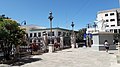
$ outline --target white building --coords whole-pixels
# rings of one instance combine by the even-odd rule
[[[20,27],[21,27],[26,29],[26,33],[28,34],[26,35],[28,37],[29,40],[28,41],[29,41],[29,44],[36,43],[39,44],[42,39],[44,38],[44,33],[46,33],[47,35],[48,42],[50,38],[50,28],[40,27],[40,26],[36,26],[36,25],[25,25]],[[65,29],[64,28],[59,28],[58,26],[57,28],[52,28],[52,38],[54,39],[54,38],[60,38],[61,35],[62,37],[69,36],[71,33],[70,34],[71,30]],[[49,43],[49,42],[48,43]]]
[[[100,11],[97,13],[97,17],[96,20],[98,21],[95,21],[97,25],[96,28],[88,28],[86,33],[100,32],[107,32],[120,33],[120,8],[116,8],[118,9],[113,9]]]

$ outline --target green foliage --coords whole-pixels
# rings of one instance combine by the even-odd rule
[[[86,32],[86,28],[82,28],[84,29],[80,29],[78,32],[76,39],[77,42],[84,40],[84,35]]]
[[[20,29],[19,24],[17,22],[10,19],[4,19],[3,22],[0,23],[0,36],[1,40],[5,40],[12,43],[12,44],[17,45],[21,43],[24,37],[25,31],[22,29]]]
[[[8,19],[4,18],[0,18],[1,19],[0,22],[0,42],[2,42],[2,44],[0,44],[2,47],[3,45],[2,49],[4,52],[4,54],[9,55],[10,55],[10,51],[12,50],[12,46],[13,44],[16,48],[19,44],[20,46],[24,41],[25,43],[25,34],[26,34],[24,30],[20,28],[18,23],[15,21],[11,19],[6,18]]]
[[[115,33],[117,34],[114,34],[114,39],[120,41],[120,34],[119,33]]]

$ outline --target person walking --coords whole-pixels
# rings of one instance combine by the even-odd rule
[[[109,49],[109,44],[107,40],[104,41],[104,45],[105,47],[107,53]]]

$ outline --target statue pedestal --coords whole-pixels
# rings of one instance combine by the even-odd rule
[[[76,48],[78,48],[78,43],[76,43]]]
[[[117,63],[120,63],[120,54],[117,54],[116,57],[117,59]]]
[[[63,37],[61,35],[60,40],[60,49],[63,49],[64,48],[63,43]]]
[[[53,44],[49,44],[49,53],[52,53],[54,50]]]
[[[76,40],[75,36],[72,36],[71,39],[71,48],[75,48],[76,43],[75,38]]]
[[[70,47],[75,48],[75,45],[73,44],[70,45],[72,46]]]
[[[118,54],[116,55],[117,59],[117,63],[120,63],[120,43],[118,41]]]

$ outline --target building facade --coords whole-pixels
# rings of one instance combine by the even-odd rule
[[[87,29],[87,33],[100,32],[107,32],[120,33],[120,8],[116,8],[118,9],[113,9],[100,11],[97,13],[97,17],[96,18],[97,21],[94,22],[98,25],[97,26],[93,28],[89,28]]]
[[[26,30],[26,34],[27,32],[26,37],[29,45],[30,45],[34,44],[42,46],[44,48],[43,46],[48,46],[49,43],[50,45],[50,36],[51,38],[50,28],[41,27],[37,26],[32,26],[34,25],[30,26],[26,25],[25,26],[21,26],[21,28],[25,28]],[[70,38],[72,31],[73,30],[70,30],[62,28],[56,27],[58,28],[52,28],[52,44],[55,44],[55,42],[60,45],[69,46],[70,48],[71,43],[70,42]]]
[[[27,31],[27,36],[30,40],[28,41],[31,43],[35,43],[33,42],[38,43],[39,43],[42,38],[44,38],[44,36],[46,36],[48,40],[48,43],[51,43],[49,42],[50,36],[50,28],[47,28],[43,29],[31,29],[28,33]],[[65,29],[61,28],[52,28],[52,39],[59,38],[62,36],[63,37],[71,35],[70,34],[70,30]],[[54,41],[53,42],[54,44]]]

